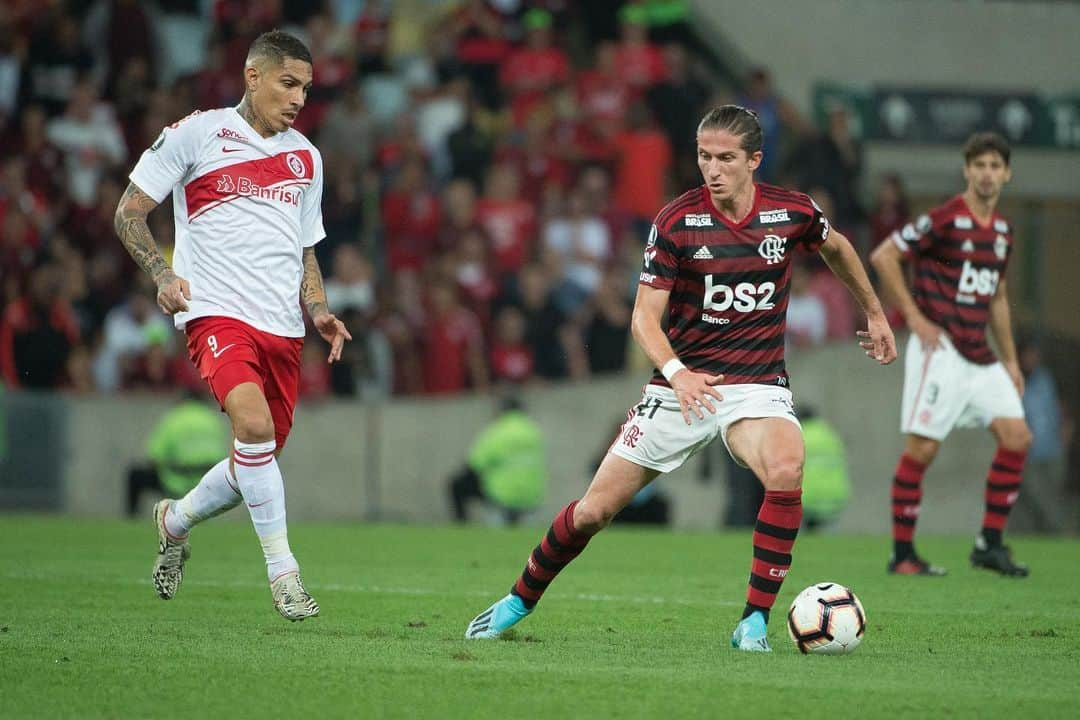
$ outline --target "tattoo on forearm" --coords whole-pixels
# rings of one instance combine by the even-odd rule
[[[114,219],[116,233],[135,262],[145,272],[159,285],[172,274],[172,270],[158,249],[147,224],[147,215],[158,204],[133,184],[129,184],[118,206]]]
[[[301,298],[310,315],[313,319],[316,315],[328,312],[328,308],[321,271],[316,257],[313,248],[305,248],[303,252],[303,262],[304,270],[301,285]]]

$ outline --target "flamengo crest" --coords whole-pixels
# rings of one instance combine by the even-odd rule
[[[787,238],[772,234],[767,234],[758,247],[758,252],[766,261],[768,265],[776,264],[783,261],[786,248],[786,244]]]

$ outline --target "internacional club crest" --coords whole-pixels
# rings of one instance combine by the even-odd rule
[[[767,234],[757,248],[759,255],[765,259],[767,265],[777,264],[783,261],[786,248],[786,244],[787,238],[772,234]]]
[[[305,171],[305,167],[303,162],[295,153],[289,153],[286,157],[286,162],[289,168],[294,175],[299,178],[304,177]]]

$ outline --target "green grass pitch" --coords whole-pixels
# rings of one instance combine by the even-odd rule
[[[184,584],[174,601],[157,600],[148,579],[156,540],[151,524],[30,517],[0,517],[0,717],[389,718],[795,718],[1080,717],[1080,546],[1076,541],[1016,539],[1013,550],[1033,567],[1029,580],[1005,579],[967,567],[968,539],[921,539],[924,555],[952,570],[945,579],[889,577],[883,572],[889,543],[881,537],[802,536],[770,627],[772,655],[742,654],[729,648],[729,636],[741,609],[750,558],[750,535],[607,530],[554,584],[537,611],[505,641],[463,641],[467,621],[508,589],[542,529],[506,529],[294,524],[290,534],[308,586],[322,606],[322,617],[295,625],[283,621],[272,608],[257,543],[247,523],[214,521],[195,530]],[[801,656],[787,638],[782,615],[798,590],[826,579],[851,586],[865,604],[869,627],[862,646],[849,657]]]

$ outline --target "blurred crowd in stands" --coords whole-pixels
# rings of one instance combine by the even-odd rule
[[[187,359],[183,338],[155,305],[155,288],[135,267],[113,231],[113,215],[131,167],[164,127],[194,110],[236,105],[242,95],[241,70],[249,43],[261,32],[278,26],[304,38],[313,53],[315,85],[296,124],[321,150],[325,162],[324,239],[317,247],[331,305],[355,337],[339,365],[327,367],[325,345],[313,334],[306,351],[301,393],[307,397],[455,393],[503,381],[540,382],[620,371],[638,362],[628,327],[643,246],[653,216],[669,199],[700,183],[694,152],[695,125],[709,104],[732,101],[757,109],[767,137],[760,179],[808,191],[861,251],[908,219],[907,201],[899,178],[886,178],[866,210],[860,200],[862,158],[843,107],[830,111],[825,127],[816,127],[773,91],[766,68],[731,78],[721,77],[702,55],[682,1],[439,0],[7,0],[0,9],[0,369],[8,387],[62,388],[75,393],[197,388],[201,383]],[[815,258],[803,256],[793,274],[788,340],[797,347],[850,336],[857,319],[848,294]],[[174,239],[171,201],[151,214],[151,230],[167,255]]]

